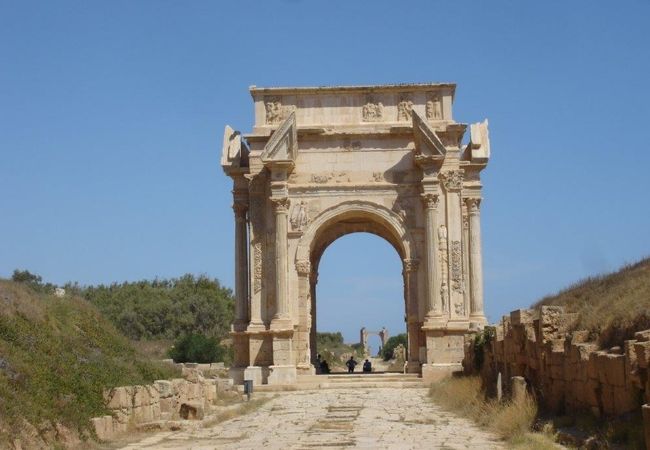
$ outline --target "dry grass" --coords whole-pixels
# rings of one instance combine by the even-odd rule
[[[604,349],[615,345],[622,345],[624,340],[632,338],[635,331],[650,328],[650,258],[646,258],[634,264],[625,266],[618,271],[613,273],[589,278],[573,285],[555,295],[546,297],[539,301],[533,306],[550,305],[563,306],[569,312],[578,313],[578,319],[573,328],[589,330],[593,338],[597,340]]]
[[[263,397],[261,398],[253,399],[249,401],[234,403],[230,403],[231,406],[236,405],[236,406],[228,408],[218,413],[211,417],[204,420],[201,424],[203,428],[208,428],[225,421],[248,414],[258,409],[269,401],[276,397]]]
[[[551,436],[541,433],[532,433],[532,428],[537,416],[537,406],[534,400],[528,396],[521,402],[499,402],[491,399],[487,399],[481,389],[481,380],[477,377],[461,377],[446,380],[432,384],[429,393],[432,400],[444,408],[457,414],[472,420],[482,427],[490,430],[509,443],[510,448],[522,448],[544,449],[557,448]]]

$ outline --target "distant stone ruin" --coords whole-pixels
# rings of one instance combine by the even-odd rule
[[[370,349],[368,341],[368,337],[371,335],[376,335],[380,338],[381,342],[381,349],[385,346],[389,338],[388,330],[384,327],[379,331],[369,331],[363,326],[360,331],[360,343],[364,351],[364,355],[370,356]]]

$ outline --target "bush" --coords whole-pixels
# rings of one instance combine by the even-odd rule
[[[178,339],[174,345],[169,351],[169,355],[175,362],[180,363],[190,362],[195,363],[211,363],[224,361],[228,351],[218,343],[220,342],[214,337],[209,337],[202,334],[189,334]]]
[[[386,362],[394,357],[394,349],[401,343],[408,352],[407,341],[407,335],[404,333],[398,335],[390,337],[382,349],[381,355]]]
[[[222,286],[218,280],[202,276],[195,276],[187,274],[179,278],[148,280],[83,287],[73,284],[65,285],[66,289],[81,295],[98,308],[123,334],[134,340],[147,340],[174,339],[194,333],[223,338],[228,334],[234,315],[234,300],[231,290]]]
[[[330,348],[339,346],[344,345],[344,340],[341,332],[317,332],[316,340],[318,348]]]

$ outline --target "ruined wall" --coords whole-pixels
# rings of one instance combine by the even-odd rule
[[[194,368],[183,368],[183,378],[168,380],[157,380],[152,385],[118,387],[104,391],[104,399],[111,414],[91,419],[98,438],[104,441],[110,440],[119,435],[134,429],[139,425],[159,421],[164,421],[180,419],[201,419],[204,413],[217,399],[218,393],[232,390],[232,380],[211,378],[204,378],[202,372]]]
[[[494,387],[499,371],[505,381],[514,376],[523,376],[534,391],[540,403],[556,413],[580,411],[590,411],[597,415],[617,415],[639,410],[644,402],[650,404],[650,382],[648,374],[650,363],[650,330],[636,333],[634,340],[626,341],[623,348],[615,347],[606,351],[599,351],[597,344],[588,341],[588,331],[567,332],[576,315],[565,313],[562,307],[544,306],[539,310],[518,310],[503,318],[499,324],[488,328],[494,336],[484,348],[483,363],[480,373],[485,385]],[[475,353],[472,336],[468,335],[465,344],[465,357],[463,364],[466,372],[476,372],[477,360],[481,357]]]

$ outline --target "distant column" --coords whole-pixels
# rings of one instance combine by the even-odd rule
[[[436,259],[438,252],[438,245],[436,237],[437,229],[437,209],[439,198],[437,194],[426,193],[422,196],[425,208],[425,225],[426,231],[425,236],[426,258],[426,279],[427,283],[426,296],[426,321],[436,320],[442,318],[440,296],[439,294],[440,288]]]
[[[235,215],[235,323],[234,325],[235,331],[241,331],[248,321],[248,258],[247,247],[248,247],[246,214],[249,206],[244,202],[234,202],[233,207]]]
[[[466,202],[468,210],[470,231],[469,235],[470,267],[470,287],[471,291],[470,302],[470,321],[484,323],[485,319],[483,308],[483,286],[482,263],[481,237],[480,222],[480,199],[474,198],[468,198]]]

